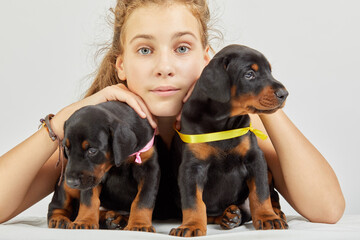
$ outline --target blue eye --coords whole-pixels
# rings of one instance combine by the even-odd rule
[[[139,53],[143,55],[147,55],[152,53],[151,49],[144,47],[142,49],[141,47],[138,51]]]
[[[181,46],[176,49],[177,52],[182,54],[187,53],[190,49],[188,47],[184,46]]]
[[[251,71],[246,72],[244,76],[246,78],[244,79],[251,80],[255,79],[255,75],[254,71],[250,70]]]
[[[87,150],[89,156],[93,156],[97,154],[98,150],[99,149],[93,148],[89,148],[88,151]]]

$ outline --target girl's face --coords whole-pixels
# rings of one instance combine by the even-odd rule
[[[127,80],[128,88],[133,92],[142,97],[151,112],[156,116],[174,116],[178,114],[182,106],[182,101],[191,86],[199,77],[203,69],[209,61],[208,48],[204,49],[201,39],[200,32],[200,24],[186,6],[179,4],[174,4],[167,6],[150,5],[136,9],[129,17],[126,22],[123,42],[124,46],[124,51],[122,55],[118,57],[116,65],[120,80]]]

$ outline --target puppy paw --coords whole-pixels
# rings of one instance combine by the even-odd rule
[[[113,211],[106,211],[100,215],[100,228],[104,229],[119,230],[123,230],[126,226],[128,223],[129,216],[125,215],[121,215],[120,213]]]
[[[135,231],[151,232],[155,233],[156,232],[154,227],[151,225],[134,224],[128,224],[124,229],[124,230]]]
[[[234,205],[230,205],[224,212],[220,223],[221,228],[224,229],[232,229],[236,227],[240,226],[242,219],[241,211],[238,206]]]
[[[278,215],[274,214],[272,215],[267,215],[257,216],[253,217],[253,224],[255,228],[255,229],[260,230],[279,229],[288,229],[288,224],[282,219]]]
[[[51,228],[59,228],[64,229],[68,228],[68,227],[71,223],[70,219],[65,216],[60,216],[54,216],[49,219],[48,223],[48,227]]]
[[[200,226],[192,225],[183,225],[179,227],[171,229],[170,233],[169,234],[173,236],[186,237],[206,236],[206,226],[205,228]]]
[[[82,220],[77,221],[77,220],[68,225],[68,229],[99,229],[99,225],[98,222],[94,221]]]
[[[287,221],[285,214],[278,208],[273,208],[274,211],[276,215],[278,215],[284,222],[288,222]]]

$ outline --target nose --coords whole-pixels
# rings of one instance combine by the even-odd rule
[[[81,183],[79,178],[66,178],[66,184],[71,188],[79,188]]]
[[[165,78],[174,76],[174,68],[173,63],[172,54],[167,51],[163,51],[158,55],[158,59],[155,70],[155,74],[159,77]]]
[[[277,90],[276,89],[275,94],[281,104],[283,102],[284,102],[289,94],[287,90],[285,88],[281,88]]]

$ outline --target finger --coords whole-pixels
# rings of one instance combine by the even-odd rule
[[[157,123],[154,119],[152,115],[150,114],[151,115],[147,115],[147,120],[148,120],[150,125],[151,125],[153,129],[157,129]]]
[[[130,107],[134,109],[137,114],[142,118],[146,118],[147,116],[147,115],[143,110],[137,99],[133,98],[135,97],[130,95],[132,94],[128,94],[129,96],[124,99],[118,100],[121,101],[126,102]]]
[[[138,109],[137,111],[140,117],[145,118],[145,116],[148,120],[151,126],[155,129],[157,126],[157,124],[151,113],[148,109],[146,105],[140,97],[133,93],[132,92],[132,97],[134,97],[136,99],[137,103],[141,109],[141,113]],[[120,83],[121,84],[117,84],[116,86],[125,91],[130,92],[130,91],[125,85]],[[128,104],[130,105],[129,102]],[[134,106],[135,108],[135,103]]]
[[[123,84],[118,84],[113,86],[116,91],[113,96],[117,100],[125,102],[135,110],[141,118],[147,118],[149,122],[150,125],[154,128],[158,127],[157,126],[156,122],[148,109],[146,105],[140,97],[133,93]]]
[[[146,117],[148,120],[150,124],[154,129],[157,128],[157,123],[155,119],[149,110],[147,106],[143,100],[139,97],[136,98],[138,103],[142,110],[146,115]]]
[[[127,103],[130,107],[132,107],[139,116],[143,118],[146,118],[146,114],[143,110],[137,99],[137,96],[128,90],[126,86],[122,84],[118,84],[106,88],[106,96],[107,101],[110,101],[115,100]]]

